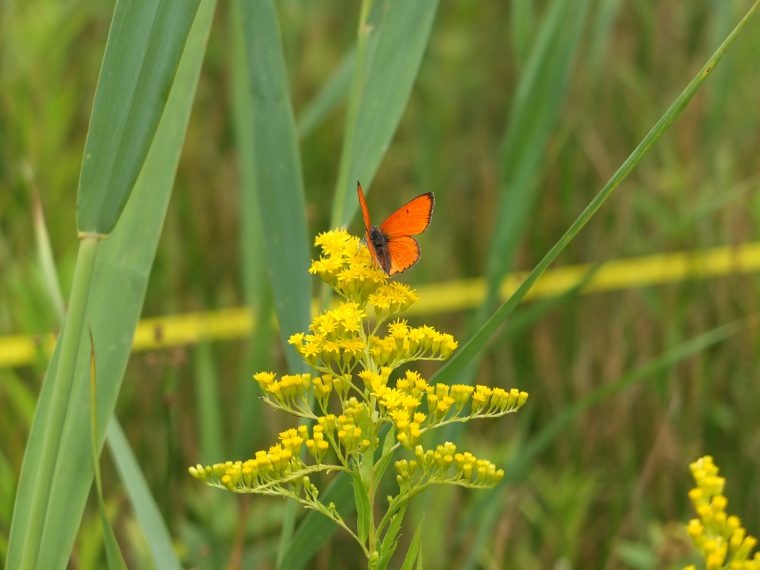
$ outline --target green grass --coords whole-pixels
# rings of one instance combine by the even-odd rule
[[[364,2],[371,31],[364,46],[355,45],[361,8],[264,0],[228,10],[203,1],[166,105],[125,107],[136,143],[109,158],[127,166],[120,192],[133,192],[112,235],[96,247],[85,328],[92,325],[97,351],[99,444],[107,435],[113,459],[101,454],[105,506],[128,566],[182,564],[205,568],[274,566],[279,554],[282,567],[352,568],[362,556],[322,518],[299,512],[292,539],[279,548],[284,504],[216,495],[187,477],[186,465],[266,448],[283,424],[259,405],[250,375],[260,368],[283,371],[289,366],[282,337],[304,325],[315,283],[304,274],[313,235],[336,222],[358,231],[353,193],[356,176],[371,186],[370,205],[378,218],[419,192],[436,191],[437,203],[432,225],[422,237],[423,259],[402,281],[423,283],[486,275],[495,283],[505,270],[560,265],[758,240],[760,202],[757,172],[760,21],[756,14],[686,109],[592,217],[584,217],[585,228],[544,258],[750,7],[749,1],[674,3],[597,0],[560,36],[547,33],[563,2]],[[759,311],[758,276],[747,275],[553,300],[517,308],[503,323],[494,321],[469,354],[464,342],[491,313],[438,315],[436,326],[454,332],[464,349],[441,376],[455,382],[467,363],[477,382],[526,389],[532,396],[520,417],[473,426],[462,442],[507,468],[507,482],[497,493],[439,493],[414,503],[407,518],[433,528],[418,539],[428,568],[517,567],[660,568],[677,567],[689,557],[684,540],[669,523],[688,519],[689,460],[711,452],[729,480],[728,496],[750,532],[760,533],[760,497],[756,485],[759,400],[757,328],[729,324]],[[76,190],[91,115],[113,7],[65,6],[51,0],[7,4],[0,29],[0,334],[42,334],[59,329],[62,298],[71,314],[76,254]],[[26,441],[40,440],[31,418],[46,375],[62,361],[41,356],[33,365],[0,372],[0,498],[0,561],[17,568],[10,531],[14,501],[26,501],[20,476],[41,464],[38,458],[22,470]],[[61,435],[69,464],[60,464],[43,533],[59,534],[78,568],[99,568],[107,564],[97,504],[87,500],[92,481],[88,413],[80,414]],[[258,326],[249,340],[128,356],[130,335],[137,317],[250,304]],[[156,55],[170,52],[152,49],[144,75],[146,100],[167,94]],[[64,548],[39,559],[60,568],[70,557]],[[81,346],[76,378],[85,378],[89,347]],[[90,386],[78,383],[71,401],[88,402]],[[115,219],[110,209],[102,226],[94,222],[83,229],[100,233]],[[34,223],[36,187],[46,221]],[[411,525],[401,537],[406,552],[414,534]],[[278,334],[271,324],[273,314],[287,324]],[[104,149],[118,142],[106,128]],[[107,425],[114,412],[124,431]],[[351,506],[351,490],[335,502]]]

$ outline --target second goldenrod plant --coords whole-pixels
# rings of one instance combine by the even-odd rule
[[[727,514],[728,501],[724,494],[725,479],[719,475],[719,470],[712,457],[707,454],[689,465],[697,486],[688,493],[698,517],[690,520],[687,526],[687,530],[703,561],[703,567],[707,570],[760,570],[760,552],[753,552],[758,540],[747,533],[738,516]],[[696,566],[690,565],[683,570],[697,570]]]
[[[505,475],[502,469],[448,442],[426,449],[419,441],[423,434],[451,423],[504,415],[518,410],[527,401],[527,392],[482,386],[430,384],[416,371],[393,372],[401,366],[419,360],[446,360],[457,347],[456,339],[429,326],[412,327],[398,316],[418,300],[416,292],[406,285],[392,281],[372,263],[367,247],[343,229],[319,234],[315,243],[321,250],[320,259],[313,261],[309,272],[316,274],[336,292],[340,302],[314,319],[308,331],[291,336],[290,341],[314,372],[279,376],[269,371],[254,374],[268,405],[309,421],[279,434],[279,442],[248,459],[189,467],[190,475],[210,485],[235,492],[285,496],[332,519],[357,541],[372,568],[385,568],[398,545],[398,535],[409,499],[432,485],[450,484],[470,488],[491,488]],[[355,528],[329,503],[321,502],[315,474],[343,471],[352,477],[357,511]],[[395,461],[397,492],[378,501],[382,478],[398,451],[403,449],[405,456]]]

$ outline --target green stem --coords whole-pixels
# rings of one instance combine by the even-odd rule
[[[357,35],[357,50],[353,80],[349,100],[344,140],[342,150],[341,158],[330,227],[337,227],[343,224],[343,220],[346,200],[345,196],[348,191],[348,177],[353,155],[357,121],[365,84],[364,68],[366,60],[367,43],[371,31],[367,23],[372,0],[362,0]]]
[[[31,473],[35,473],[31,494],[32,498],[25,539],[20,561],[20,568],[32,568],[36,567],[52,481],[74,381],[77,362],[85,319],[88,297],[99,238],[92,236],[85,236],[81,240],[74,273],[68,311],[62,332],[59,362],[56,376],[45,380],[53,383],[49,410],[39,456],[39,463]]]

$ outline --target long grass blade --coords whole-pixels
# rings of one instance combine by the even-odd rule
[[[350,97],[346,129],[331,219],[331,227],[346,226],[358,207],[354,188],[357,180],[361,180],[365,187],[369,187],[403,114],[427,44],[438,4],[438,0],[387,0],[372,8],[372,14],[363,8],[359,26],[354,81]],[[372,20],[376,13],[379,21]]]
[[[746,14],[695,76],[678,96],[634,150],[555,244],[536,266],[517,290],[506,302],[499,307],[477,331],[433,377],[439,380],[452,381],[465,370],[483,349],[493,333],[526,295],[536,281],[557,258],[626,177],[639,163],[686,107],[747,23],[760,4],[760,0],[756,0]]]
[[[170,534],[145,480],[144,476],[129,444],[115,416],[110,423],[107,430],[107,439],[110,453],[125,489],[131,505],[143,531],[153,557],[154,567],[164,570],[180,570],[182,567],[173,548]]]
[[[107,513],[103,493],[102,479],[99,465],[100,455],[100,449],[97,439],[98,428],[97,423],[97,384],[95,343],[90,330],[90,419],[91,427],[90,448],[95,480],[95,488],[103,534],[108,566],[110,570],[119,569],[126,570],[126,565]]]
[[[204,0],[190,35],[163,115],[134,191],[117,228],[107,240],[101,243],[94,265],[87,314],[94,333],[107,348],[98,360],[101,376],[98,404],[98,426],[107,425],[115,404],[132,344],[132,335],[140,313],[150,270],[168,203],[199,73],[214,7],[213,0]],[[64,568],[68,560],[93,476],[88,459],[89,417],[79,412],[81,404],[88,401],[88,369],[86,341],[82,340],[77,361],[71,408],[61,437],[55,474],[49,483],[49,499],[43,507],[44,526],[30,519],[33,490],[33,475],[39,472],[43,457],[42,444],[50,412],[53,382],[44,382],[25,455],[14,512],[7,564],[9,568]],[[50,363],[47,378],[54,378],[61,363],[62,349],[59,344]],[[98,441],[102,445],[103,433],[99,433]]]
[[[301,139],[305,139],[323,124],[331,113],[336,109],[350,90],[352,77],[356,59],[356,51],[352,50],[345,54],[337,68],[324,84],[316,95],[306,106],[299,115],[297,122]]]
[[[220,383],[216,371],[212,348],[208,342],[202,342],[194,350],[194,366],[196,405],[198,419],[197,424],[199,433],[198,437],[200,444],[200,461],[212,463],[217,462],[227,455],[224,443],[224,432],[222,406],[219,390]]]
[[[274,297],[281,338],[291,371],[303,370],[304,365],[297,353],[286,341],[295,332],[306,330],[309,322],[311,281],[308,274],[309,246],[300,156],[294,117],[290,99],[287,75],[277,14],[272,0],[252,0],[241,3],[252,103],[252,121],[253,147],[252,166],[267,264]]]
[[[497,299],[501,282],[512,265],[521,237],[527,225],[540,191],[539,174],[549,136],[554,129],[565,99],[570,72],[590,4],[589,0],[554,0],[544,18],[537,39],[519,83],[509,115],[500,162],[501,194],[494,233],[489,248],[486,273],[487,292],[485,301],[476,316],[475,325],[481,324],[492,309]]]
[[[88,132],[77,197],[77,226],[81,234],[107,234],[112,231],[133,188],[157,129],[199,4],[199,0],[152,0],[137,2],[117,1],[108,39]]]
[[[263,432],[262,407],[258,383],[252,380],[252,374],[259,370],[270,369],[268,356],[274,331],[271,323],[273,319],[273,301],[271,287],[268,279],[261,277],[267,275],[267,269],[256,189],[256,177],[253,163],[254,151],[254,140],[250,126],[253,122],[252,111],[253,103],[250,91],[243,30],[239,23],[241,19],[239,2],[231,2],[229,6],[232,44],[232,106],[234,134],[238,151],[238,166],[240,181],[240,204],[242,214],[240,218],[241,236],[240,250],[243,273],[243,288],[246,301],[253,314],[253,330],[249,337],[240,377],[238,425],[234,431],[237,435],[234,445],[236,456],[244,456],[254,445],[256,436]]]

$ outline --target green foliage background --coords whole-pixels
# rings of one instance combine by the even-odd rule
[[[532,399],[516,418],[474,426],[463,437],[469,447],[505,466],[564,411],[644,367],[647,373],[577,413],[487,504],[474,493],[443,492],[418,500],[409,513],[427,522],[421,547],[428,567],[543,568],[559,565],[593,568],[664,568],[690,556],[684,533],[671,522],[687,519],[688,461],[711,452],[729,479],[728,498],[751,532],[760,532],[760,497],[756,477],[760,452],[758,330],[750,326],[694,346],[687,341],[759,310],[758,278],[746,275],[620,292],[565,297],[518,328],[497,333],[473,374],[478,382],[528,390]],[[422,238],[423,260],[402,280],[423,283],[498,274],[502,260],[512,269],[530,269],[555,242],[635,146],[750,6],[744,0],[639,2],[620,0],[476,2],[449,0],[439,4],[415,82],[398,128],[376,172],[346,174],[371,178],[369,202],[377,219],[417,193],[436,191],[434,222]],[[270,143],[252,130],[245,74],[257,71],[245,59],[246,38],[240,27],[250,16],[223,2],[217,6],[175,184],[142,312],[146,316],[253,304],[259,325],[251,339],[132,356],[115,411],[181,559],[190,567],[274,566],[285,507],[281,502],[229,496],[203,488],[186,475],[186,465],[265,448],[287,419],[261,410],[249,379],[255,369],[287,367],[285,355],[268,321],[276,311],[268,285],[267,245],[257,211],[275,207],[253,197],[250,189],[267,181],[251,150]],[[97,79],[113,8],[111,4],[32,0],[3,3],[0,21],[0,335],[57,331],[60,319],[55,280],[44,270],[34,231],[35,196],[39,194],[57,274],[67,300],[76,256],[76,189]],[[562,255],[558,264],[602,261],[625,256],[747,242],[759,239],[760,21],[756,16],[676,123]],[[299,131],[308,237],[328,227],[335,214],[334,198],[354,189],[337,188],[351,74],[336,77],[330,91],[322,91],[354,48],[360,3],[276,2],[290,94]],[[0,372],[0,559],[5,560],[15,492],[36,398],[48,363],[41,357],[34,365]],[[127,468],[104,453],[102,460],[107,508],[129,567],[151,567],[155,562],[135,513],[150,501],[125,488]],[[78,568],[102,568],[105,559],[96,502],[90,501],[72,554]],[[362,559],[338,533],[308,566],[352,568]],[[464,340],[485,314],[436,316],[436,325]],[[386,117],[359,112],[355,141],[375,134]],[[387,105],[394,100],[397,77],[390,73],[371,93]],[[295,243],[304,232],[299,207],[293,206],[293,227],[278,226]]]

